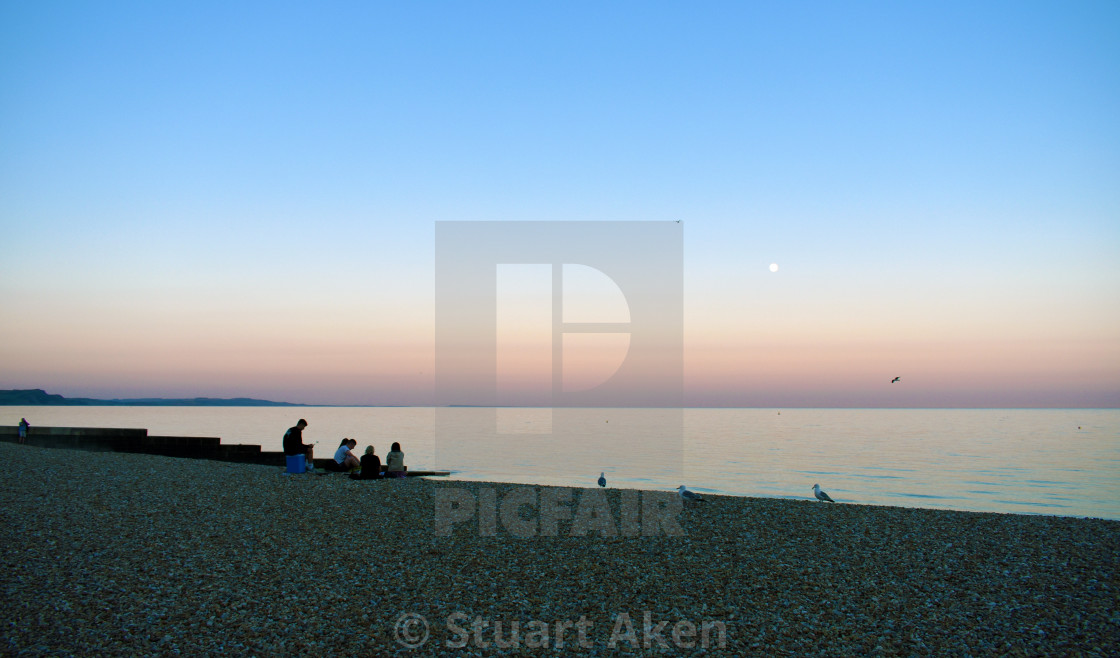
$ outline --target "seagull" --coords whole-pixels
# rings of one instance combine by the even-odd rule
[[[600,487],[606,487],[606,482],[605,475],[602,471],[599,478],[597,482]]]
[[[697,494],[686,489],[685,485],[680,485],[678,491],[680,497],[686,502],[706,502],[704,498]]]
[[[895,378],[891,380],[891,383],[899,382],[901,378],[896,376]]]
[[[819,501],[826,502],[835,502],[828,494],[820,489],[819,484],[814,484],[813,489],[815,496]]]

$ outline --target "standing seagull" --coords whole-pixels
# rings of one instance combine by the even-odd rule
[[[606,485],[606,481],[604,472],[601,472],[600,477],[599,477],[597,482],[600,487],[605,487]]]
[[[819,501],[826,502],[835,502],[828,494],[820,489],[819,484],[814,484],[813,489],[815,496]]]
[[[895,378],[891,380],[891,382],[892,384],[900,381],[900,377],[898,377],[896,376]]]
[[[680,497],[686,502],[706,502],[704,498],[697,494],[686,489],[685,485],[680,485],[678,491]]]

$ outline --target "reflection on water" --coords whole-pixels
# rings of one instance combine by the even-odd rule
[[[1005,512],[1056,514],[1120,519],[1120,410],[921,410],[769,409],[686,409],[678,413],[684,429],[679,442],[667,440],[651,409],[578,409],[574,433],[559,437],[550,434],[553,415],[532,409],[463,409],[462,439],[443,430],[436,441],[436,410],[430,408],[330,407],[282,408],[188,407],[3,407],[0,423],[14,425],[24,415],[37,426],[143,427],[154,435],[218,436],[226,443],[251,443],[279,451],[283,432],[302,417],[310,421],[304,440],[318,441],[318,456],[329,456],[343,436],[357,439],[360,450],[372,443],[383,456],[393,440],[401,442],[411,467],[451,469],[457,478],[591,487],[602,470],[612,487],[673,490],[681,483],[698,492],[809,499],[815,482],[840,502]],[[490,435],[477,431],[477,418],[496,418],[504,431]]]

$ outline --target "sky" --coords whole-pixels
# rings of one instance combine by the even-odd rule
[[[689,406],[956,407],[1117,407],[1120,401],[1120,5],[1114,2],[313,3],[309,2],[61,3],[0,1],[0,388],[40,388],[72,397],[250,397],[308,403],[429,405],[433,402],[435,225],[445,221],[681,221],[683,240],[683,402]],[[519,359],[517,347],[501,351],[505,372]]]

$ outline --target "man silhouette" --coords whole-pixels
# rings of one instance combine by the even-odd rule
[[[292,456],[304,454],[309,469],[313,467],[313,446],[302,442],[302,431],[308,424],[305,419],[300,419],[295,426],[288,429],[284,436],[283,443],[284,452],[286,456]]]

